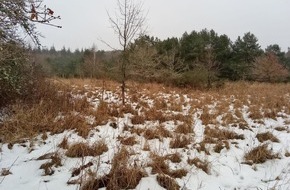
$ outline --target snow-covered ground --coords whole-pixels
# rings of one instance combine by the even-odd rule
[[[147,121],[141,124],[132,125],[131,120],[134,116],[130,113],[125,114],[121,117],[116,118],[104,125],[94,126],[87,138],[79,137],[75,131],[66,131],[60,134],[53,134],[48,133],[45,139],[42,134],[35,138],[14,144],[12,148],[9,144],[1,144],[0,159],[0,190],[53,190],[57,189],[66,190],[73,190],[81,188],[79,184],[67,184],[81,178],[85,180],[88,172],[94,172],[97,177],[110,173],[112,159],[119,150],[122,144],[120,139],[134,136],[137,142],[133,146],[124,145],[131,153],[128,165],[142,166],[147,173],[147,177],[143,177],[135,189],[146,190],[160,190],[164,188],[159,185],[156,179],[156,175],[151,172],[150,162],[152,153],[162,156],[178,153],[182,161],[176,163],[166,160],[171,170],[184,169],[188,172],[185,177],[175,179],[181,189],[194,190],[200,189],[209,190],[221,189],[225,190],[242,189],[246,190],[251,189],[278,189],[285,190],[290,189],[290,157],[286,157],[290,151],[290,115],[284,114],[283,109],[277,118],[263,118],[259,123],[249,117],[249,111],[245,105],[237,109],[234,103],[228,103],[228,113],[234,114],[234,109],[240,110],[243,121],[249,128],[245,129],[223,122],[223,113],[219,114],[214,119],[217,124],[204,124],[202,119],[203,107],[193,107],[194,101],[199,102],[187,93],[182,95],[172,92],[161,92],[152,96],[140,95],[137,101],[147,102],[149,108],[153,106],[157,98],[166,101],[164,113],[180,114],[191,119],[193,132],[184,135],[191,138],[191,143],[181,148],[171,148],[170,142],[176,135],[175,129],[182,121],[169,120],[164,122],[158,121]],[[207,152],[198,150],[199,144],[204,140],[206,127],[224,129],[243,135],[245,139],[229,139],[229,148],[222,148],[219,153],[214,150],[214,144],[206,143]],[[65,155],[67,150],[58,146],[66,137],[69,145],[79,142],[90,144],[104,140],[109,149],[101,155],[95,157],[89,156],[78,158],[71,158]],[[270,159],[263,163],[249,165],[245,163],[245,154],[262,143],[267,145],[270,150],[280,158]],[[163,137],[151,139],[144,138],[144,130],[140,135],[132,129],[155,129],[162,126],[172,133],[173,137]],[[61,159],[61,166],[51,166],[52,171],[51,175],[45,175],[44,169],[40,169],[41,165],[51,160],[51,156],[40,159],[40,156],[57,154]],[[268,131],[278,138],[280,142],[273,142],[269,140],[264,142],[259,142],[255,135]],[[205,172],[194,164],[190,165],[187,160],[197,158],[208,163],[209,173]],[[104,101],[119,103],[120,99],[117,93],[105,90]],[[89,96],[88,100],[97,109],[100,102],[100,88],[93,91],[96,96]],[[71,177],[74,169],[85,165],[91,161],[92,165],[82,169],[80,175]],[[141,116],[145,108],[140,107],[137,102],[128,101]],[[182,110],[171,110],[169,104],[182,104]],[[218,101],[213,100],[213,104],[207,105],[209,110],[215,111]],[[94,117],[87,117],[88,123],[94,123]],[[235,96],[230,96],[228,101],[234,102]],[[145,144],[149,145],[149,150],[144,149]],[[77,98],[86,98],[86,96],[78,96]],[[277,131],[277,127],[285,128]],[[113,127],[112,122],[118,127]]]

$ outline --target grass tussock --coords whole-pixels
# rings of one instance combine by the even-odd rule
[[[125,104],[127,105],[121,106],[120,111],[123,115],[124,114],[131,113],[132,115],[136,115],[139,113],[129,104]]]
[[[201,115],[200,118],[203,124],[204,125],[215,124],[217,123],[216,119],[217,115],[209,113],[204,111]]]
[[[204,135],[205,133],[205,137],[204,141],[207,143],[214,143],[220,141],[234,139],[239,139],[243,140],[244,139],[244,135],[240,135],[232,131],[222,129],[206,127],[205,130]]]
[[[150,121],[160,121],[158,122],[162,123],[167,121],[166,115],[165,117],[164,113],[161,111],[156,110],[158,109],[152,108],[150,109],[146,111],[145,111],[144,115],[145,113],[145,120]]]
[[[103,177],[90,179],[82,186],[81,190],[93,190],[98,189],[104,187],[109,190],[126,189],[133,189],[138,185],[140,181],[143,177],[147,176],[144,170],[140,167],[139,166],[135,167],[128,166],[129,158],[129,152],[123,147],[122,147],[119,152],[117,152],[112,160],[112,167],[109,173]]]
[[[170,142],[170,148],[186,148],[187,144],[188,146],[192,141],[193,140],[189,137],[184,135],[176,135]]]
[[[256,138],[260,141],[258,142],[262,142],[269,141],[267,140],[274,142],[278,142],[276,143],[280,142],[278,138],[273,135],[273,134],[269,132],[264,132],[266,133],[260,133],[256,135]]]
[[[287,128],[285,127],[276,127],[275,130],[280,131],[287,131]]]
[[[107,102],[101,101],[98,106],[96,111],[92,110],[91,111],[91,116],[92,114],[95,118],[95,124],[98,125],[102,125],[107,124],[111,117],[110,115],[111,111]]]
[[[61,157],[56,153],[52,154],[50,154],[49,157],[46,157],[45,155],[39,158],[38,159],[38,160],[42,160],[46,158],[47,159],[51,159],[51,160],[45,163],[40,166],[41,167],[39,168],[44,170],[44,174],[42,175],[53,175],[55,171],[55,167],[56,168],[60,166],[62,166],[61,159]]]
[[[188,159],[188,164],[190,165],[194,165],[198,168],[202,170],[206,173],[208,174],[210,173],[210,169],[209,162],[207,161],[203,161],[198,158],[193,158],[195,159]]]
[[[171,162],[176,163],[180,163],[182,161],[181,156],[179,153],[173,153],[175,154],[170,154],[166,156],[165,157],[165,158],[170,160]]]
[[[64,130],[71,129],[75,129],[75,130],[78,134],[80,136],[84,138],[86,138],[92,128],[92,126],[87,122],[85,117],[79,114],[70,113],[63,118],[64,119],[58,120],[55,124],[56,126],[52,132],[55,134],[63,132]]]
[[[134,125],[140,124],[144,124],[145,122],[145,117],[141,115],[134,115],[131,119],[131,123]]]
[[[179,190],[180,188],[180,187],[176,181],[175,179],[165,175],[161,174],[158,174],[156,178],[159,185],[164,188],[168,190]]]
[[[167,138],[172,138],[173,137],[172,133],[168,130],[162,125],[161,125],[156,128],[158,129],[155,129],[155,131],[160,137]]]
[[[222,149],[226,148],[228,151],[230,148],[230,146],[228,141],[221,141],[217,142],[218,143],[214,146],[214,150],[216,153],[220,153]]]
[[[258,164],[266,162],[268,160],[279,158],[278,154],[273,154],[273,152],[272,151],[268,149],[268,144],[265,144],[258,146],[254,148],[247,153],[246,153],[244,157],[246,161],[246,163],[251,165],[252,164]]]
[[[187,175],[188,171],[184,169],[182,169],[170,170],[169,166],[166,162],[167,159],[169,159],[168,156],[165,156],[163,157],[156,154],[151,154],[150,156],[152,161],[149,164],[150,167],[152,167],[152,173],[155,174],[165,174],[174,178],[181,178]]]
[[[135,136],[130,136],[132,137],[118,137],[118,141],[119,140],[121,144],[129,146],[132,146],[138,143],[138,141],[137,141]]]
[[[66,137],[65,136],[58,146],[59,148],[68,149],[69,147],[68,142],[68,138]]]
[[[193,129],[192,126],[185,123],[184,124],[178,125],[175,130],[176,133],[180,133],[184,134],[193,133]]]
[[[157,128],[153,129],[149,128],[145,129],[143,133],[143,137],[148,140],[157,139],[162,140],[162,138],[169,138],[167,137],[171,138],[172,136],[171,132],[166,129],[163,125],[158,126]]]
[[[100,141],[94,144],[95,145],[90,146],[86,143],[77,143],[70,146],[66,153],[66,156],[71,157],[76,157],[93,156],[98,156],[108,151],[108,148],[104,141]]]
[[[208,142],[209,141],[205,142],[203,139],[203,141],[196,145],[196,147],[195,147],[198,152],[202,152],[202,151],[206,153],[208,155],[210,155],[210,153],[206,146]]]

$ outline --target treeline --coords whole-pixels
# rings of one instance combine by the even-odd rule
[[[219,35],[213,30],[207,30],[205,29],[199,32],[193,31],[190,33],[184,33],[181,38],[174,37],[163,40],[153,37],[145,35],[137,39],[131,44],[126,57],[128,63],[120,68],[121,51],[96,51],[95,48],[72,51],[64,48],[57,52],[53,47],[48,50],[44,49],[40,50],[33,50],[38,60],[49,74],[61,77],[78,77],[109,78],[118,80],[124,72],[118,72],[122,69],[126,69],[126,78],[141,81],[151,81],[177,85],[178,86],[189,86],[197,88],[212,87],[219,85],[225,80],[244,80],[268,82],[284,82],[290,80],[289,74],[290,68],[290,52],[283,52],[278,44],[269,45],[265,50],[261,49],[256,36],[249,32],[237,38],[233,43],[227,35]]]

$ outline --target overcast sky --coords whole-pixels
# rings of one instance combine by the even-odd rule
[[[194,30],[199,31],[205,28],[209,29],[213,29],[219,34],[227,34],[233,42],[239,36],[243,36],[247,31],[252,33],[258,38],[260,46],[264,49],[267,45],[274,44],[279,44],[284,52],[290,45],[290,0],[144,0],[144,12],[147,13],[147,35],[154,36],[163,39],[170,37],[176,37],[180,38],[185,31],[189,33]],[[116,48],[120,48],[117,38],[110,26],[106,10],[110,13],[114,13],[116,6],[116,0],[45,0],[45,4],[49,7],[54,10],[56,15],[60,15],[62,19],[55,24],[62,25],[62,29],[55,28],[47,26],[38,26],[38,29],[45,38],[41,39],[42,45],[48,48],[54,45],[56,49],[60,49],[64,46],[72,50],[92,47],[94,43],[100,51],[110,49],[98,39],[104,40]]]

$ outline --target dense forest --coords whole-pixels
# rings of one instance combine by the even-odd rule
[[[220,35],[213,30],[205,29],[199,32],[193,31],[190,33],[185,32],[180,38],[174,37],[161,40],[156,37],[145,35],[138,38],[133,43],[129,44],[130,57],[126,69],[128,79],[133,79],[142,82],[158,82],[180,86],[189,86],[197,88],[208,88],[221,85],[223,81],[228,80],[232,81],[243,80],[267,82],[282,82],[289,81],[290,59],[290,51],[284,53],[278,44],[269,45],[265,50],[261,49],[257,37],[253,34],[249,32],[233,41],[226,34]],[[96,48],[78,50],[72,51],[65,47],[57,52],[53,46],[49,49],[37,49],[31,50],[38,62],[49,76],[91,78],[107,78],[116,80],[120,77],[119,66],[121,51],[96,51]]]

